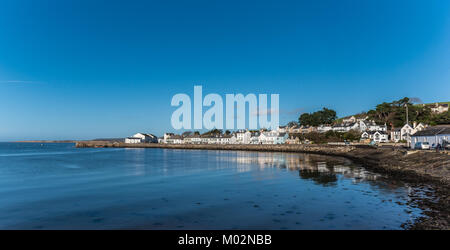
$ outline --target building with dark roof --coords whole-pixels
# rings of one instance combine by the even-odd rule
[[[412,135],[411,136],[411,148],[415,149],[414,148],[416,143],[421,142],[427,142],[432,146],[442,145],[446,142],[448,143],[450,140],[450,125],[441,125],[439,126],[433,126],[417,132]]]

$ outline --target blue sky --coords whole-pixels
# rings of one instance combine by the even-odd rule
[[[177,93],[193,94],[193,85],[203,85],[203,93],[257,93],[280,93],[280,123],[296,120],[301,112],[311,112],[325,106],[336,110],[340,117],[372,108],[378,103],[405,97],[419,97],[423,102],[450,101],[450,1],[263,1],[43,1],[3,0],[0,11],[0,141],[31,139],[81,139],[128,136],[137,131],[150,132],[158,135],[171,130],[170,117],[175,108],[170,106],[171,97]]]

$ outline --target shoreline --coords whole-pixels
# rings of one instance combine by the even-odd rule
[[[79,141],[75,143],[75,147],[80,148],[151,148],[174,149],[218,150],[252,151],[267,152],[311,153],[314,154],[343,157],[347,158],[357,163],[361,163],[366,165],[372,169],[393,175],[415,175],[414,178],[417,182],[417,178],[431,180],[435,182],[439,182],[450,187],[450,155],[442,153],[437,153],[433,151],[408,151],[402,148],[388,147],[374,147],[363,145],[350,145],[346,146],[338,145],[322,145],[312,144],[308,145],[300,144],[259,145],[227,144],[164,144],[152,143],[130,144],[116,142],[102,141]]]
[[[407,229],[450,229],[450,155],[431,151],[407,151],[406,149],[391,147],[381,147],[377,148],[361,145],[350,145],[346,146],[336,145],[253,145],[231,144],[220,145],[216,144],[159,144],[155,143],[135,144],[128,144],[116,142],[100,141],[80,141],[76,143],[75,147],[80,148],[151,148],[174,149],[197,150],[221,150],[244,151],[275,152],[298,153],[305,153],[340,157],[344,157],[373,171],[378,173],[385,174],[397,180],[406,182],[418,186],[433,186],[435,202],[428,199],[413,198],[413,201],[417,203],[424,211],[426,217],[422,217],[412,225],[407,225]]]

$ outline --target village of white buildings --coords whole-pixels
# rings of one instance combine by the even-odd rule
[[[223,133],[219,130],[215,130],[202,134],[198,132],[186,132],[182,134],[165,133],[164,136],[159,138],[152,134],[142,133],[137,133],[130,137],[125,138],[125,143],[151,143],[174,144],[311,144],[316,142],[307,139],[303,139],[305,134],[315,133],[322,134],[331,131],[338,133],[354,132],[360,135],[358,140],[334,142],[327,142],[331,144],[398,144],[413,148],[419,142],[429,142],[430,145],[441,145],[447,143],[450,139],[450,124],[446,125],[431,126],[415,121],[407,122],[401,127],[395,128],[389,127],[385,124],[376,124],[374,120],[369,120],[368,116],[358,118],[354,116],[339,119],[335,124],[322,124],[318,126],[300,126],[296,124],[289,126],[279,126],[277,129],[271,130],[262,129],[258,130],[249,130],[227,131]],[[431,110],[437,114],[445,112],[448,112],[448,104],[441,105],[437,105]]]

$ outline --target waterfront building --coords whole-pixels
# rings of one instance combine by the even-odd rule
[[[374,131],[373,137],[373,141],[380,143],[381,141],[381,143],[386,142],[390,141],[389,140],[388,134],[384,131],[376,131],[375,133]]]
[[[235,143],[240,144],[249,144],[252,134],[250,131],[246,130],[241,130],[235,133],[236,141]]]
[[[411,136],[417,132],[423,130],[428,126],[421,123],[417,124],[416,122],[413,122],[413,125],[408,124],[408,123],[403,126],[400,131],[400,138],[401,140],[405,140],[409,146],[411,143]]]
[[[386,132],[382,131],[366,131],[362,133],[361,138],[363,140],[369,139],[375,141],[373,142],[381,143],[388,142],[389,140],[389,136]]]
[[[163,137],[163,143],[168,143],[167,140],[172,136],[174,136],[174,133],[165,133]]]
[[[279,133],[276,131],[264,131],[266,132],[261,132],[259,136],[259,143],[262,144],[285,144],[287,137],[288,139],[288,134],[286,133]]]
[[[183,143],[188,144],[201,144],[201,137],[200,135],[192,134],[184,137],[183,138]]]
[[[290,136],[286,139],[286,142],[284,143],[289,144],[301,144],[300,139],[298,137]]]
[[[132,144],[137,143],[141,143],[141,138],[135,137],[128,137],[126,138],[125,139],[125,143],[134,143]]]
[[[142,140],[139,142],[144,143],[156,143],[158,142],[158,138],[154,135],[153,134],[141,133],[137,133],[131,137],[135,138],[139,138]]]
[[[183,144],[184,142],[183,137],[181,135],[177,135],[172,133],[165,133],[164,136],[164,143],[169,144]]]
[[[419,142],[427,142],[433,147],[437,146],[439,143],[442,147],[445,143],[447,145],[450,141],[450,125],[441,125],[439,126],[432,126],[420,131],[418,131],[412,135],[411,136],[411,141],[410,146],[413,150],[414,148],[416,143]]]
[[[216,136],[206,136],[202,137],[202,142],[205,144],[231,144],[234,142],[233,137],[232,135],[218,135]]]
[[[251,134],[249,141],[249,144],[259,144],[259,140],[260,132],[258,131],[252,131],[250,132]]]
[[[390,131],[390,140],[394,142],[399,142],[401,139],[401,128],[397,128]]]

